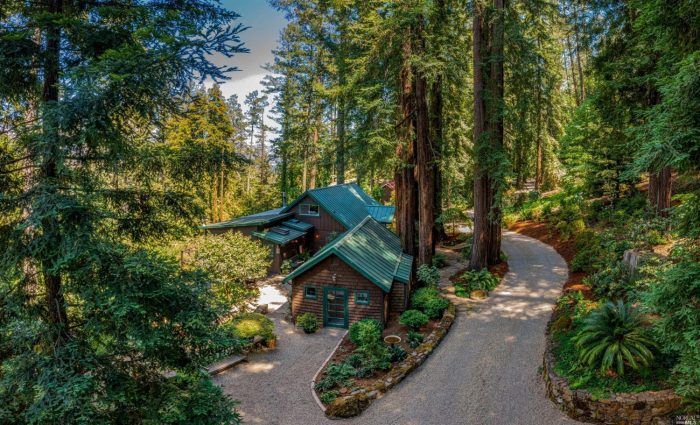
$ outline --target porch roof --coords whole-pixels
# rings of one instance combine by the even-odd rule
[[[280,226],[275,226],[260,232],[253,232],[252,235],[261,239],[277,245],[283,245],[299,238],[305,235],[307,232],[298,230],[282,225]]]

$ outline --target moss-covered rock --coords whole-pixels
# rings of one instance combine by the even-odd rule
[[[339,418],[347,418],[357,416],[368,406],[369,402],[367,395],[363,393],[352,396],[343,397],[335,399],[328,407],[326,411],[327,416]]]

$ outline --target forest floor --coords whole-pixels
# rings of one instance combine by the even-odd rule
[[[499,287],[485,300],[459,308],[457,317],[449,333],[423,365],[382,398],[376,401],[359,417],[342,421],[351,424],[453,425],[464,424],[496,425],[507,424],[531,425],[552,424],[578,424],[563,413],[546,397],[544,386],[538,371],[544,350],[544,331],[555,302],[567,277],[567,263],[549,246],[532,238],[511,232],[505,232],[503,248],[508,257],[510,269]],[[271,315],[276,324],[279,342],[277,351],[249,356],[249,362],[214,378],[227,394],[241,401],[240,407],[246,423],[271,424],[309,425],[337,423],[328,419],[314,402],[311,392],[311,379],[340,339],[343,332],[326,328],[313,335],[304,335],[283,317],[283,307]],[[443,279],[465,265],[453,263],[442,270]]]

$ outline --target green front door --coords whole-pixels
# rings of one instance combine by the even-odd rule
[[[324,326],[347,328],[348,326],[348,313],[347,290],[346,288],[342,288],[324,287],[324,301],[323,305],[324,309]]]

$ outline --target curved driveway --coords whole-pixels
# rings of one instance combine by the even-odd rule
[[[455,425],[459,424],[528,425],[579,424],[567,417],[545,396],[543,383],[538,374],[544,347],[544,328],[567,275],[566,263],[552,248],[532,238],[512,233],[505,233],[503,248],[509,258],[509,271],[503,283],[484,301],[461,305],[456,321],[442,343],[423,365],[381,399],[374,402],[360,417],[339,421],[348,424]],[[277,315],[276,320],[280,334],[279,349],[272,353],[250,356],[248,362],[215,378],[228,394],[241,401],[240,409],[247,423],[300,425],[338,423],[327,419],[314,402],[310,392],[310,380],[342,335],[336,330],[325,330],[313,336],[303,336]]]

